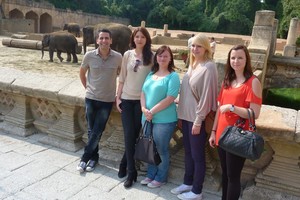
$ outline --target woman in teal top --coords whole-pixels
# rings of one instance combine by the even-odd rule
[[[152,121],[152,127],[154,140],[162,161],[158,166],[148,164],[147,177],[141,181],[141,184],[146,185],[151,188],[156,188],[166,183],[169,166],[169,144],[176,126],[177,118],[176,106],[174,100],[177,98],[180,86],[180,80],[178,75],[174,70],[174,63],[172,51],[168,46],[161,46],[156,52],[154,59],[154,64],[144,83],[142,88],[141,101],[142,110],[143,114],[142,121]]]

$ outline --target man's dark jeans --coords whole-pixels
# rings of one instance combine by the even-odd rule
[[[124,132],[125,151],[120,165],[125,168],[127,165],[128,174],[136,172],[134,156],[136,140],[139,134],[139,132],[141,128],[141,119],[142,113],[141,109],[140,100],[126,100],[122,99],[121,107],[122,111],[121,115]]]
[[[87,163],[89,160],[94,160],[98,163],[99,156],[98,152],[99,148],[98,145],[107,122],[112,109],[113,103],[114,102],[104,102],[90,99],[86,98],[85,100],[86,112],[86,118],[88,127],[88,142],[86,146],[85,145],[84,153],[81,159],[81,161],[83,161]]]

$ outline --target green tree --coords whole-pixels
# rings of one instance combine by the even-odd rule
[[[281,22],[278,23],[280,23],[279,30],[279,36],[282,38],[287,38],[288,31],[291,19],[293,18],[297,18],[300,19],[300,5],[299,0],[284,0],[282,1],[283,9],[283,16]]]
[[[286,38],[290,21],[294,17],[300,18],[300,8],[299,0],[264,0],[262,3],[261,0],[150,0],[64,0],[47,0],[57,8],[76,10],[81,10],[84,12],[130,18],[130,23],[134,26],[138,26],[142,20],[146,20],[147,26],[160,27],[164,24],[168,24],[170,29],[181,29],[198,31],[215,32],[243,34],[250,35],[252,29],[256,11],[263,9],[273,10],[276,14],[275,16],[279,21],[279,36]]]
[[[216,29],[218,32],[231,33],[250,35],[253,25],[253,23],[255,15],[255,11],[259,9],[261,5],[260,1],[258,0],[227,0],[223,3],[220,3],[220,5],[218,5],[218,10],[213,14],[217,16],[212,20],[217,24]],[[222,12],[218,14],[217,11],[221,11]]]

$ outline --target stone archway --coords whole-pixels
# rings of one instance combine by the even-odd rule
[[[39,32],[39,26],[38,22],[39,18],[37,14],[35,12],[31,11],[27,12],[25,15],[25,19],[30,19],[34,21],[34,32],[37,33]]]
[[[24,14],[19,10],[18,9],[14,9],[10,11],[9,14],[9,18],[12,19],[23,19],[24,18]]]
[[[41,15],[40,18],[40,33],[48,33],[53,32],[52,23],[52,18],[50,14],[46,13],[45,13]]]

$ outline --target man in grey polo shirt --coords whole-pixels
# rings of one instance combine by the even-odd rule
[[[76,169],[81,172],[88,171],[88,172],[93,171],[99,159],[98,149],[98,145],[112,109],[113,103],[115,101],[116,89],[116,79],[121,66],[122,58],[121,54],[111,49],[110,46],[112,43],[111,32],[105,28],[99,31],[97,40],[98,48],[86,53],[83,59],[80,70],[80,79],[86,91],[85,103],[87,126],[88,124],[88,142],[84,149],[84,153]]]

